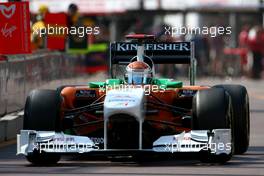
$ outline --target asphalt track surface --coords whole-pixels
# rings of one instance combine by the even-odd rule
[[[65,157],[62,159],[58,165],[50,167],[39,167],[33,166],[25,160],[23,156],[16,156],[16,145],[12,142],[2,145],[0,143],[0,175],[39,175],[37,174],[50,175],[58,174],[61,175],[94,175],[98,176],[105,175],[109,176],[114,175],[147,176],[151,175],[160,176],[183,175],[183,176],[192,175],[200,176],[205,175],[216,175],[220,176],[225,175],[248,175],[252,176],[257,175],[264,175],[264,136],[263,138],[264,130],[264,81],[255,81],[244,79],[229,80],[223,79],[203,79],[198,82],[198,84],[209,85],[213,85],[219,83],[237,83],[245,85],[249,91],[250,101],[251,126],[250,147],[247,153],[243,155],[236,155],[227,163],[223,165],[202,164],[198,160],[192,159],[185,159],[155,160],[142,163],[138,163],[130,161],[119,161],[115,162],[107,161],[102,161],[84,160],[79,158]]]

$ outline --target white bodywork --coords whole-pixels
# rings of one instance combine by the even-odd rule
[[[135,117],[139,123],[139,149],[142,149],[142,126],[144,119],[143,113],[144,109],[144,97],[145,99],[144,89],[140,88],[125,88],[121,89],[117,89],[109,90],[106,95],[106,97],[104,101],[104,148],[106,151],[107,147],[107,124],[110,116],[117,114],[128,114],[131,116]]]
[[[144,93],[144,89],[140,88],[125,88],[121,90],[117,89],[109,90],[106,95],[106,97],[104,103],[104,120],[106,120],[107,121],[109,117],[115,114],[128,114],[134,117],[139,121],[143,121],[143,111]]]
[[[153,150],[157,152],[172,152],[170,153],[179,152],[198,152],[202,150],[206,150],[206,151],[210,150],[212,154],[213,153],[218,155],[223,153],[228,154],[230,154],[232,150],[231,137],[231,130],[227,129],[214,129],[210,136],[207,130],[194,130],[187,133],[183,132],[181,134],[165,136],[160,137],[160,138],[153,143]]]
[[[39,132],[32,130],[21,130],[21,132],[17,137],[17,154],[23,154],[27,155],[29,153],[33,152],[34,150],[38,150],[41,152],[43,151],[53,153],[78,153],[89,152],[93,150],[96,147],[92,140],[91,140],[87,137],[81,136],[77,136],[69,135],[52,131],[37,131]]]

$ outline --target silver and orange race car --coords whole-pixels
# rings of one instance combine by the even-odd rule
[[[228,85],[202,86],[195,85],[196,61],[194,57],[194,42],[156,42],[153,35],[136,34],[126,36],[129,41],[110,43],[110,78],[102,82],[90,82],[85,85],[70,85],[62,86],[54,90],[34,90],[27,96],[24,112],[24,128],[17,136],[17,154],[23,154],[32,164],[55,164],[60,160],[60,156],[66,154],[79,154],[102,155],[114,157],[122,156],[143,157],[145,153],[152,154],[166,154],[189,153],[198,154],[201,160],[207,162],[226,162],[235,154],[241,154],[247,151],[249,144],[249,101],[246,88],[240,85]],[[168,78],[155,78],[155,67],[159,64],[189,64],[190,85],[183,85],[183,81],[178,81]]]

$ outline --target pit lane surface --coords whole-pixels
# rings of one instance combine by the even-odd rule
[[[246,86],[249,92],[250,99],[251,129],[250,147],[247,153],[243,155],[236,155],[227,164],[221,165],[202,164],[197,160],[192,159],[184,160],[180,159],[170,160],[162,160],[146,162],[140,164],[133,162],[128,162],[92,161],[80,160],[69,157],[64,157],[60,163],[56,166],[48,167],[35,167],[31,165],[21,156],[16,156],[16,145],[14,144],[0,145],[0,175],[5,175],[9,174],[14,175],[38,175],[36,174],[51,175],[57,174],[64,175],[78,175],[76,174],[85,175],[94,175],[98,176],[103,175],[137,175],[141,176],[148,175],[146,176],[153,175],[165,176],[176,175],[195,175],[199,176],[206,175],[264,175],[264,136],[263,138],[264,130],[264,81],[254,81],[245,79],[227,80],[204,79],[198,81],[197,84],[206,85],[212,85],[220,83],[238,83]]]

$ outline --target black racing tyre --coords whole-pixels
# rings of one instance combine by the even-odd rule
[[[60,117],[59,119],[60,101],[61,101],[56,90],[33,90],[29,95],[26,100],[26,102],[24,110],[24,120],[23,129],[31,130],[46,131],[60,131],[59,123]]]
[[[225,90],[221,88],[212,88],[204,90],[199,90],[196,94],[193,99],[193,103],[192,126],[192,130],[201,130],[224,129],[231,129],[233,137],[233,115],[231,98]],[[214,155],[207,151],[201,151],[201,156],[200,158],[202,162],[217,163],[224,163],[231,159],[233,153],[232,149],[231,154],[227,155],[228,154]]]
[[[192,125],[192,129],[197,130],[203,130],[220,129],[231,128],[232,112],[231,102],[230,97],[225,91],[224,89],[220,88],[209,88],[211,89],[203,90],[199,90],[196,94],[193,99],[193,104]]]
[[[249,146],[250,134],[250,123],[249,104],[249,100],[247,91],[245,87],[240,85],[218,85],[214,87],[221,87],[225,89],[228,92],[232,99],[232,103],[234,115],[234,144],[235,154],[242,154],[246,152]]]
[[[60,131],[60,127],[59,123],[60,119],[59,113],[61,100],[56,90],[33,90],[29,95],[26,100],[26,104],[24,110],[24,118],[23,129],[29,130],[46,131]],[[61,156],[57,154],[44,153],[44,152],[40,153],[39,151],[34,151],[33,153],[29,153],[27,157],[28,161],[33,164],[42,165],[53,164],[58,162]]]

